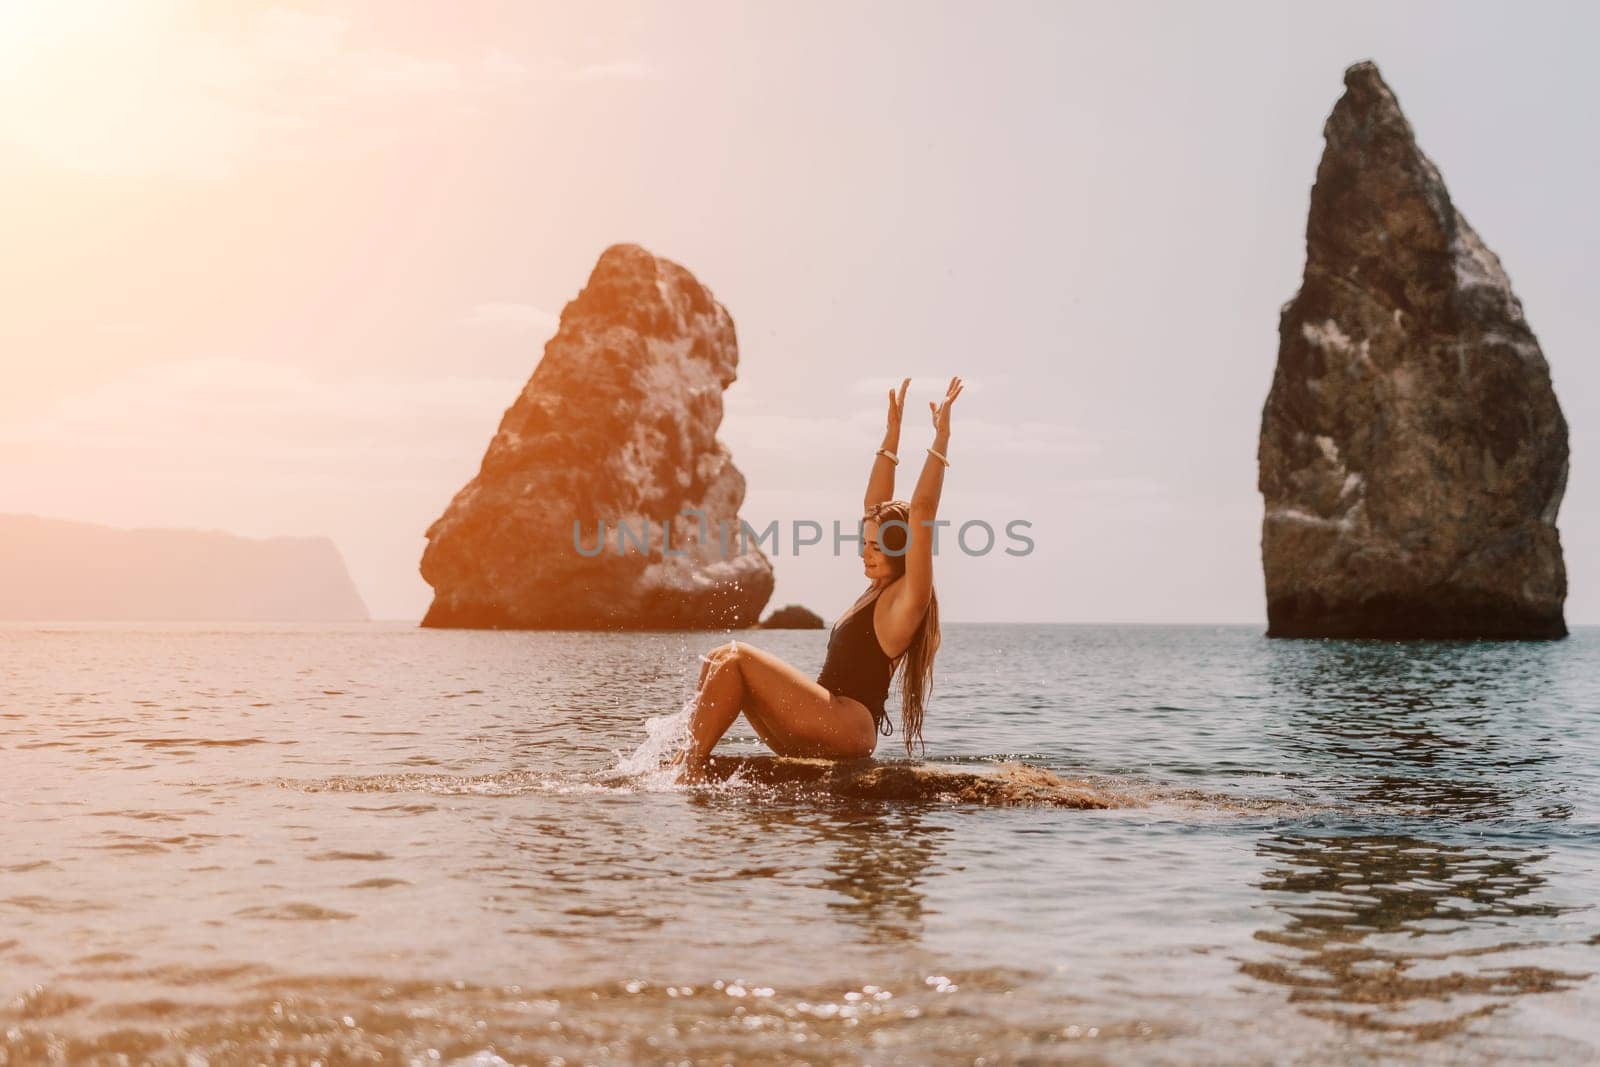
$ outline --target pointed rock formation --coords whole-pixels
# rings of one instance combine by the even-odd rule
[[[772,565],[753,538],[741,541],[738,513],[746,483],[716,433],[723,417],[722,392],[736,379],[737,349],[734,323],[725,308],[684,268],[632,244],[606,248],[581,293],[564,307],[557,332],[487,448],[480,470],[429,528],[420,571],[435,593],[423,626],[492,628],[597,629],[719,628],[753,626],[773,589]]]
[[[1359,63],[1345,71],[1346,91],[1324,126],[1325,148],[1312,191],[1303,286],[1281,314],[1278,363],[1261,421],[1258,486],[1265,498],[1262,549],[1271,636],[1556,638],[1567,634],[1562,613],[1567,584],[1556,522],[1568,469],[1567,428],[1539,345],[1498,260],[1451,202],[1438,170],[1416,145],[1410,126],[1373,63]]]

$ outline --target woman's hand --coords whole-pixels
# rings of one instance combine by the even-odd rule
[[[931,400],[929,404],[935,430],[936,439],[943,440],[948,439],[950,428],[949,418],[952,404],[963,388],[960,377],[953,377],[947,390],[947,394],[943,402],[937,405]]]
[[[869,510],[874,506],[892,498],[894,487],[894,469],[896,461],[893,456],[898,450],[905,395],[911,379],[905,378],[897,393],[892,387],[888,392],[888,409],[885,435],[882,446],[873,460],[864,499],[864,507]]]
[[[911,379],[905,378],[897,393],[892,387],[888,392],[888,407],[886,431],[886,438],[897,444],[899,438],[902,418],[904,410],[904,398]]]

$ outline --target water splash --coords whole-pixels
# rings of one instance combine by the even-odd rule
[[[646,791],[663,791],[677,789],[678,767],[670,761],[690,738],[689,721],[698,694],[687,699],[676,713],[648,718],[645,722],[646,736],[631,755],[620,757],[613,774],[629,778],[638,787]]]

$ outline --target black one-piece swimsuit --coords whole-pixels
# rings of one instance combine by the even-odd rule
[[[869,709],[880,734],[892,734],[892,726],[884,706],[894,668],[894,661],[883,651],[876,634],[873,617],[880,588],[867,601],[852,608],[833,625],[824,662],[817,680],[830,693],[851,697]]]

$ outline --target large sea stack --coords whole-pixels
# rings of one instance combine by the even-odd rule
[[[1324,126],[1326,144],[1312,192],[1303,283],[1281,315],[1278,363],[1262,416],[1258,486],[1265,499],[1262,545],[1270,636],[1555,638],[1564,636],[1566,577],[1556,523],[1568,470],[1567,427],[1553,390],[1548,365],[1498,259],[1452,203],[1437,168],[1417,147],[1411,127],[1373,63],[1359,63],[1345,71],[1346,90]]]
[[[550,629],[740,628],[755,624],[775,585],[771,564],[754,539],[740,540],[738,514],[746,484],[716,434],[723,416],[723,391],[735,380],[738,357],[734,323],[726,309],[686,269],[632,244],[606,248],[581,293],[563,309],[558,330],[488,446],[480,470],[429,528],[420,571],[435,593],[423,626]]]

